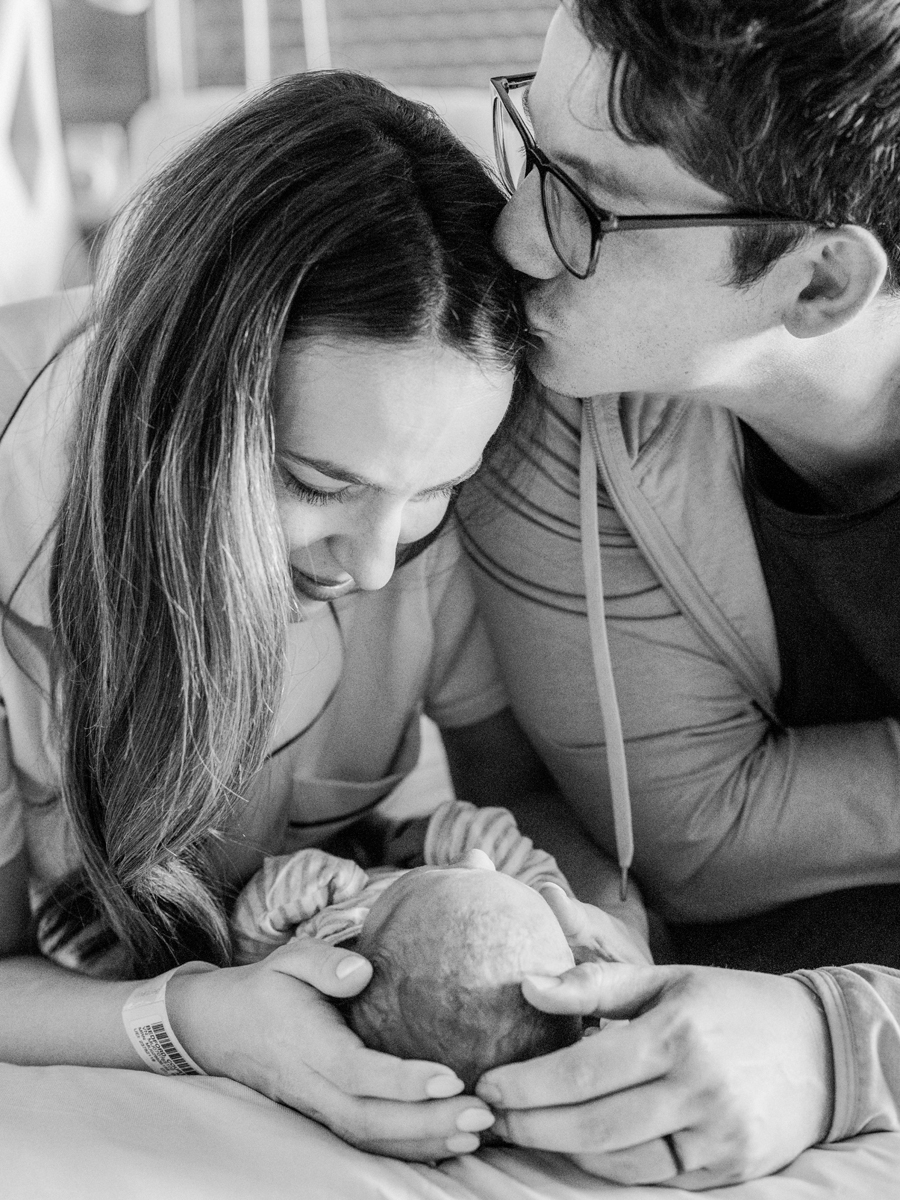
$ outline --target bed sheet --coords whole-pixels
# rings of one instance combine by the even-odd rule
[[[507,1149],[490,1149],[434,1167],[404,1163],[356,1151],[315,1123],[230,1080],[198,1077],[168,1079],[143,1072],[71,1067],[24,1067],[0,1065],[0,1195],[5,1200],[660,1200],[665,1197],[681,1200],[696,1194],[677,1189],[621,1188],[594,1180],[555,1155]],[[776,1177],[703,1194],[721,1200],[883,1200],[900,1195],[900,1134],[875,1134],[808,1152]]]

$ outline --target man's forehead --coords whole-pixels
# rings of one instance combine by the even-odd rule
[[[560,7],[550,24],[539,68],[529,90],[528,105],[538,143],[553,161],[569,171],[592,193],[602,193],[611,200],[636,203],[650,210],[663,211],[673,206],[686,210],[725,210],[730,205],[727,199],[683,169],[660,147],[632,144],[622,139],[615,130],[609,114],[607,102],[612,65],[610,53],[591,44],[566,9]]]
[[[604,51],[591,45],[566,11],[561,7],[554,16],[549,27],[537,73],[529,88],[527,104],[530,116],[541,126],[540,135],[547,126],[551,132],[562,132],[569,125],[600,135],[614,133],[607,109],[606,98],[611,69],[610,56]]]

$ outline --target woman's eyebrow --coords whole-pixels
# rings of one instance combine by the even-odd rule
[[[337,482],[348,483],[371,488],[383,492],[390,490],[372,480],[330,460],[320,459],[295,453],[290,451],[281,451],[282,457],[311,468]],[[470,468],[455,478],[425,489],[416,495],[424,496],[438,493],[461,484],[474,475],[482,465],[482,457]]]

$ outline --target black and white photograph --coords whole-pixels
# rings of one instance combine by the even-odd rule
[[[0,1200],[688,1200],[898,1200],[900,1196],[900,4],[891,0],[0,0]]]

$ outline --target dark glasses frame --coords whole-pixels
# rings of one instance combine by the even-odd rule
[[[577,278],[586,279],[595,272],[603,236],[617,231],[699,227],[784,225],[809,226],[811,222],[787,216],[740,211],[722,214],[665,214],[650,216],[619,215],[599,207],[580,185],[542,151],[510,98],[510,92],[529,85],[535,76],[531,73],[492,77],[490,81],[495,93],[493,100],[493,133],[495,154],[503,185],[511,196],[518,184],[513,178],[503,139],[501,105],[513,122],[522,139],[525,151],[525,175],[534,167],[540,176],[543,215],[548,236],[555,252],[566,269]],[[591,239],[587,268],[583,269],[569,261],[565,250],[561,249],[548,206],[548,175],[571,194],[583,210],[589,226]]]

